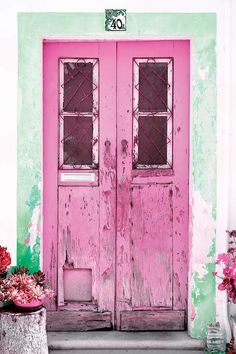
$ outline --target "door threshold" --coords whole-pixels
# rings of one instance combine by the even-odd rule
[[[57,332],[62,331],[60,332],[67,331],[74,332],[81,331],[91,331],[102,329],[110,329],[112,325],[111,322],[111,316],[112,318],[111,312],[107,311],[108,312],[102,312],[80,311],[47,311],[47,331]]]
[[[121,349],[138,349],[142,350],[146,349],[181,350],[193,350],[200,351],[204,349],[204,344],[203,340],[193,339],[188,335],[187,331],[176,331],[172,332],[170,331],[148,332],[131,332],[109,331],[92,331],[90,332],[48,332],[48,346],[50,350],[78,350],[82,349],[86,350],[101,349],[112,349],[116,350]]]

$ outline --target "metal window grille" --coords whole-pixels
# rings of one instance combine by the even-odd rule
[[[60,142],[59,151],[59,169],[94,169],[98,168],[98,122],[99,118],[98,99],[98,59],[73,59],[60,59],[60,66],[59,117]]]
[[[173,89],[173,58],[134,58],[133,63],[133,167],[137,169],[141,169],[158,168],[162,169],[172,168],[173,155],[172,152],[172,127],[173,113],[172,109]]]

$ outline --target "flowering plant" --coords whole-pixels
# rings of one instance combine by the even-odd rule
[[[11,263],[11,259],[10,254],[11,253],[7,252],[7,248],[5,247],[0,246],[0,277],[1,279],[4,275],[5,276],[7,269],[10,265]]]
[[[232,230],[234,231],[227,231],[227,232],[229,236],[229,247],[227,253],[225,253],[219,254],[217,259],[215,263],[221,265],[222,267],[222,275],[218,275],[218,272],[213,272],[213,275],[221,279],[221,283],[218,285],[218,289],[223,291],[225,290],[227,294],[228,299],[234,303],[236,304],[236,230]]]
[[[46,298],[51,298],[54,296],[54,292],[50,289],[48,284],[45,280],[45,274],[40,271],[29,275],[29,269],[22,267],[15,270],[14,274],[10,274],[6,279],[0,280],[0,297],[5,302],[9,301],[18,302],[22,304],[30,303],[33,300],[43,300]]]

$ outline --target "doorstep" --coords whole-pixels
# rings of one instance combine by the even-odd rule
[[[104,353],[120,353],[122,349],[127,353],[140,353],[144,350],[149,350],[154,353],[156,349],[164,350],[165,353],[172,352],[190,351],[202,352],[204,345],[203,340],[191,339],[186,331],[164,332],[131,332],[109,331],[91,331],[89,332],[48,332],[48,346],[51,353],[61,353],[62,349],[66,353],[80,353],[80,351],[86,353],[99,353],[100,351]]]
[[[102,349],[98,350],[94,349],[78,349],[76,350],[49,350],[49,354],[197,354],[204,353],[204,351],[202,350],[177,350],[175,349],[171,350],[159,349],[127,349]]]

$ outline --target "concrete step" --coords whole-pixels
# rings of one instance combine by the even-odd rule
[[[203,349],[202,351],[189,350],[185,351],[181,350],[166,350],[156,349],[152,350],[146,349],[136,349],[127,350],[125,349],[115,350],[111,349],[103,350],[95,350],[97,349],[91,350],[86,350],[83,349],[79,350],[49,350],[49,354],[83,354],[81,353],[88,354],[139,354],[197,354],[204,353]]]
[[[202,340],[191,339],[186,332],[129,332],[107,331],[92,331],[90,332],[48,332],[48,340],[49,352],[53,354],[77,354],[81,353],[88,354],[141,354],[143,353],[152,354],[156,353],[161,354],[178,354],[182,353],[185,354],[189,353],[193,354],[198,353],[204,353],[203,348],[204,344]]]

